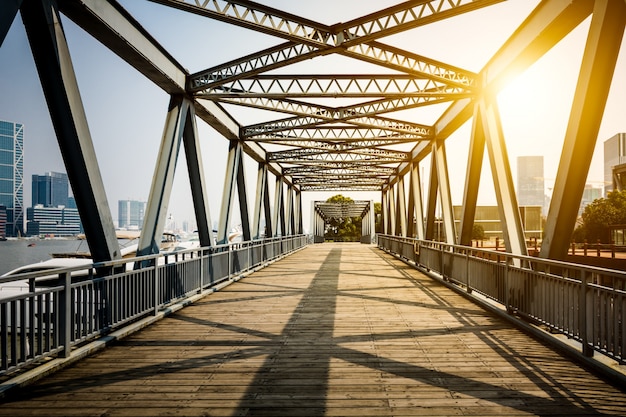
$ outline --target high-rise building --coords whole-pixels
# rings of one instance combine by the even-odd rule
[[[518,203],[521,206],[539,206],[544,207],[545,214],[545,192],[544,169],[544,163],[543,156],[520,156],[517,160],[517,183],[518,187],[517,191]]]
[[[24,230],[23,171],[23,142],[24,128],[22,124],[5,121],[0,121],[0,205],[6,206],[6,236],[16,236],[23,235]]]
[[[621,191],[626,189],[626,133],[618,133],[604,142],[604,187],[606,196],[610,191],[617,190]]]
[[[79,215],[77,209],[62,207],[64,206],[50,207],[45,207],[41,204],[27,208],[27,236],[47,235],[62,236],[71,236],[76,235],[82,232],[82,228]]]
[[[124,229],[141,229],[143,224],[144,217],[146,206],[146,202],[144,202],[133,200],[118,200],[118,227]]]
[[[32,175],[32,206],[42,205],[44,207],[68,207],[69,187],[68,174],[55,172],[48,172],[43,175]]]
[[[6,225],[7,221],[6,210],[6,206],[2,205],[0,205],[0,240],[5,240],[6,238]]]

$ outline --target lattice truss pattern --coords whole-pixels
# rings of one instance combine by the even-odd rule
[[[139,245],[149,253],[152,240],[160,235],[164,210],[170,194],[178,149],[184,143],[196,215],[206,245],[213,241],[195,121],[197,116],[230,142],[219,229],[226,233],[237,189],[245,239],[260,236],[260,216],[263,211],[272,236],[301,232],[301,193],[308,190],[341,191],[362,190],[381,191],[383,233],[434,239],[435,207],[440,208],[447,243],[470,244],[483,158],[489,161],[507,251],[526,255],[526,245],[496,98],[508,81],[525,71],[585,21],[590,22],[542,244],[540,257],[558,258],[567,253],[603,115],[626,24],[626,2],[619,0],[541,0],[495,52],[476,72],[418,53],[438,43],[430,33],[440,21],[452,22],[502,0],[407,0],[345,22],[325,23],[281,9],[279,0],[256,2],[245,0],[147,0],[188,17],[206,20],[215,36],[201,40],[198,57],[208,59],[207,68],[190,73],[116,0],[19,0],[0,3],[0,41],[4,38],[16,13],[21,13],[38,70],[55,125],[65,128],[58,141],[62,151],[74,156],[66,166],[82,216],[96,219],[86,232],[99,260],[111,260],[116,255],[111,214],[96,202],[106,198],[87,125],[60,20],[62,13],[170,95],[170,104],[146,216],[150,230]],[[454,218],[446,157],[445,140],[471,119],[471,130],[460,220]],[[210,53],[212,44],[237,45],[234,38],[219,39],[221,28],[266,48],[223,62]],[[253,222],[250,226],[242,158],[244,154],[259,164]],[[420,164],[428,156],[430,165],[427,188],[421,189]],[[276,178],[274,213],[270,216],[268,173]],[[303,3],[281,2],[291,10],[303,10]],[[281,203],[283,186],[287,186],[287,204]],[[320,11],[332,22],[334,10]],[[463,39],[463,29],[447,35]],[[480,50],[482,44],[468,44]]]
[[[265,121],[241,127],[240,135],[243,140],[258,144],[267,150],[267,161],[279,164],[283,171],[300,190],[379,190],[396,171],[398,164],[411,160],[410,150],[420,142],[433,140],[433,127],[395,116],[402,111],[475,96],[476,73],[379,42],[379,39],[498,2],[457,0],[410,1],[343,23],[327,25],[249,1],[209,1],[155,0],[162,4],[274,36],[285,41],[278,45],[190,75],[186,87],[196,98],[214,101],[228,109],[232,106],[251,108],[271,116]],[[355,62],[374,64],[377,70],[371,73],[350,74],[330,72],[321,59],[332,54],[348,57]],[[294,64],[316,58],[321,62],[314,74],[304,74],[290,70]]]

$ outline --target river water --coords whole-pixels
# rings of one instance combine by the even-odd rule
[[[51,253],[76,252],[88,252],[87,241],[73,238],[64,239],[58,238],[56,239],[24,239],[0,241],[0,275],[1,275],[15,268],[28,264],[43,261],[51,258]]]

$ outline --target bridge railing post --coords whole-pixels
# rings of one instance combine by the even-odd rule
[[[467,293],[471,294],[472,292],[471,282],[470,277],[470,250],[472,249],[466,249],[465,252],[466,272],[466,289]]]
[[[59,326],[60,342],[63,346],[63,350],[60,355],[65,358],[69,357],[71,353],[71,330],[72,326],[71,313],[72,309],[71,302],[71,272],[65,272],[60,274],[61,281],[63,288],[60,294],[60,315]]]
[[[227,246],[227,279],[229,279],[230,281],[231,275],[231,267],[232,261],[231,246],[229,243]]]
[[[591,357],[594,355],[593,347],[589,345],[588,324],[589,318],[593,319],[592,311],[588,311],[589,307],[589,303],[587,303],[589,278],[589,272],[585,270],[581,270],[581,283],[579,299],[579,323],[580,335],[582,346],[582,352],[584,356]]]
[[[156,262],[151,265],[148,269],[147,273],[151,276],[153,284],[153,315],[156,316],[159,310],[159,287],[158,272]]]

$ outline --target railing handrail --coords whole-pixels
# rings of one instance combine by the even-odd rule
[[[573,269],[583,270],[587,272],[603,274],[618,275],[626,278],[626,271],[576,263],[569,262],[565,261],[542,258],[525,255],[513,254],[509,252],[497,251],[495,250],[447,243],[437,241],[423,240],[415,238],[381,234],[378,236],[401,241],[403,240],[408,241],[423,243],[427,245],[439,245],[446,247],[463,251],[468,251],[486,253],[496,256],[502,257],[506,259],[515,259],[552,266]]]
[[[559,333],[578,342],[580,346],[570,347],[580,356],[589,357],[598,352],[622,364],[626,364],[626,328],[626,272],[624,271],[560,261],[445,243],[391,235],[378,235],[378,246],[414,264],[419,268],[438,277],[447,285],[465,289],[468,294],[475,292],[483,296],[474,299],[490,309],[497,303],[502,312],[506,311],[508,317],[516,316],[528,322],[545,326],[553,333]],[[548,338],[554,344],[562,343],[556,339]],[[486,297],[491,302],[486,302],[482,297]],[[612,372],[607,368],[602,371]]]
[[[169,311],[171,304],[185,301],[215,287],[237,279],[244,274],[261,267],[308,244],[308,235],[300,234],[213,246],[190,248],[183,250],[96,263],[87,262],[81,265],[22,273],[0,279],[0,285],[21,280],[21,285],[8,286],[6,296],[0,299],[0,341],[0,375],[20,369],[50,355],[72,356],[72,347],[92,340],[128,325],[139,319],[159,315],[159,311]],[[42,277],[48,278],[42,286]]]

